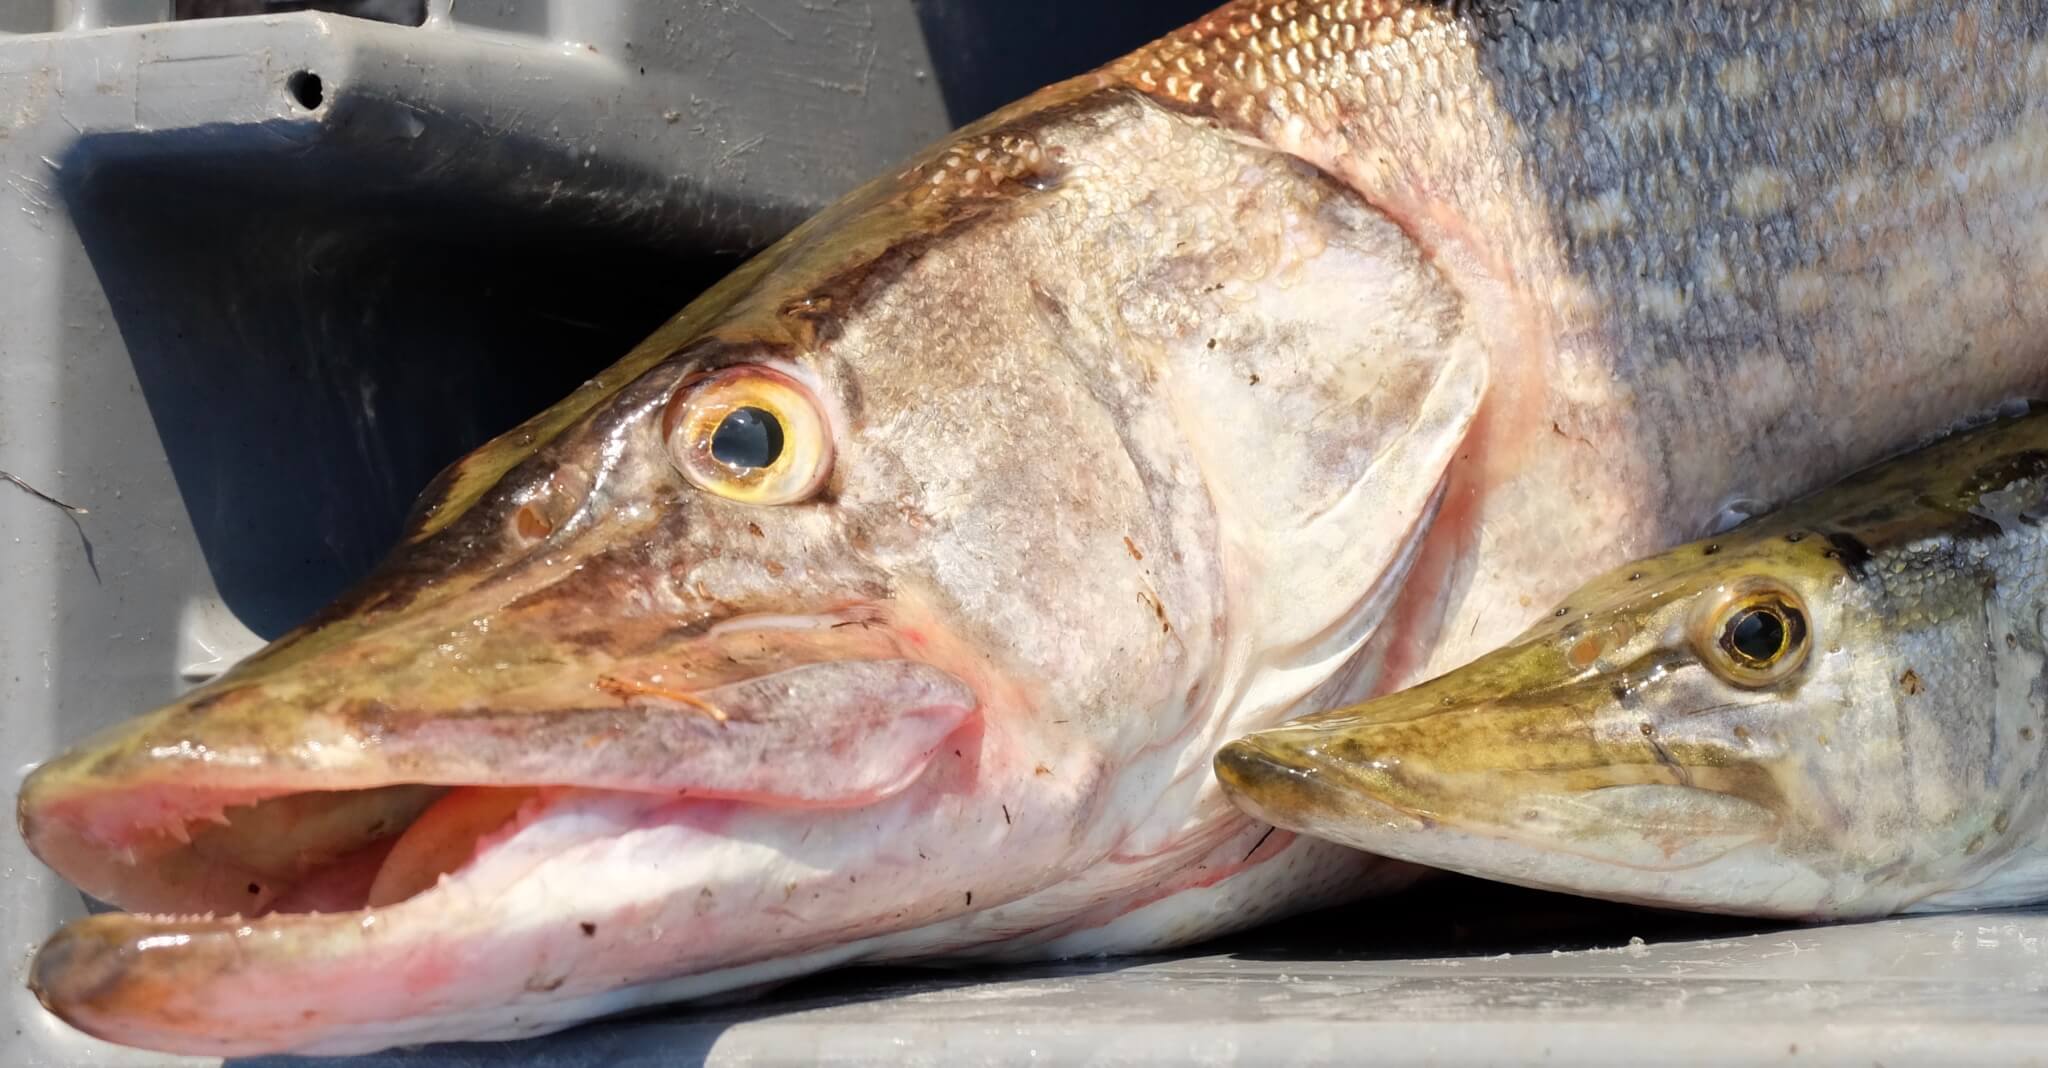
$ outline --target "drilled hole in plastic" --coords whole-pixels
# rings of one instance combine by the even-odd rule
[[[312,72],[303,70],[294,73],[287,79],[286,89],[297,104],[308,111],[317,110],[324,101],[324,86],[320,76]]]
[[[275,14],[313,10],[402,25],[417,26],[425,23],[426,0],[173,0],[173,18],[180,20]],[[7,0],[0,0],[0,11],[7,10]]]

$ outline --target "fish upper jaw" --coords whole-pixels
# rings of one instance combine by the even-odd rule
[[[1753,779],[1760,769],[1679,768],[1648,738],[1631,730],[1626,738],[1598,719],[1575,719],[1566,708],[1435,707],[1428,687],[1253,734],[1224,745],[1216,760],[1217,777],[1238,807],[1275,825],[1387,857],[1522,885],[1649,904],[1805,918],[1822,914],[1841,891],[1834,881],[1780,847],[1781,816]]]
[[[930,749],[915,780],[859,804],[831,807],[573,786],[463,787],[432,794],[406,833],[352,867],[347,857],[311,880],[344,885],[341,899],[301,886],[273,902],[284,911],[187,915],[103,914],[72,924],[47,943],[33,966],[31,984],[47,1008],[85,1031],[122,1043],[175,1052],[218,1055],[282,1052],[356,1053],[425,1040],[519,1037],[640,1004],[718,992],[913,945],[927,954],[995,937],[972,924],[978,913],[1035,892],[1074,858],[1070,831],[1101,777],[1101,761],[1005,732],[1018,718],[978,707]],[[46,857],[69,825],[49,822],[31,794],[29,826]],[[365,905],[388,883],[397,886],[396,900]]]
[[[372,699],[306,700],[294,691],[258,681],[181,702],[89,742],[40,768],[23,784],[19,823],[30,848],[87,892],[127,907],[156,911],[261,911],[307,873],[305,856],[320,864],[397,833],[432,802],[435,788],[567,786],[741,800],[791,807],[856,806],[899,792],[918,776],[941,742],[977,715],[981,699],[968,684],[944,670],[863,641],[834,645],[846,658],[779,663],[759,675],[697,681],[630,663],[558,686],[456,695],[392,690]]]
[[[45,765],[23,787],[19,812],[24,835],[41,858],[93,895],[150,913],[91,916],[55,936],[35,963],[32,984],[48,1008],[87,1031],[129,1044],[195,1054],[371,1050],[400,1042],[529,1034],[630,1004],[712,992],[861,956],[911,938],[928,949],[990,936],[946,923],[1029,893],[1109,846],[1074,840],[1099,792],[1107,759],[1072,738],[1045,736],[1034,696],[907,605],[860,605],[829,614],[738,617],[697,636],[746,662],[703,677],[702,690],[627,662],[609,666],[641,687],[581,687],[567,715],[535,715],[567,691],[515,691],[448,704],[384,693],[374,733],[329,706],[285,702],[282,674],[235,677]]]
[[[1829,879],[1783,856],[1765,830],[1770,814],[1750,803],[1696,788],[1660,785],[1623,786],[1581,795],[1549,794],[1523,797],[1522,819],[1551,825],[1522,831],[1421,814],[1392,803],[1267,747],[1255,736],[1230,743],[1219,755],[1216,768],[1235,804],[1276,826],[1393,859],[1501,882],[1646,905],[1801,919],[1816,918],[1837,888]],[[1688,812],[1703,807],[1715,827],[1694,832],[1681,831]],[[1673,823],[1664,833],[1642,834],[1643,825],[1664,817]]]

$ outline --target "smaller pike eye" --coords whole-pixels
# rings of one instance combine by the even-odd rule
[[[771,413],[759,408],[749,406],[736,409],[725,416],[713,433],[710,446],[712,456],[719,461],[735,468],[766,468],[771,466],[781,454],[784,444],[784,436],[780,421]]]
[[[824,413],[807,387],[789,375],[763,365],[734,365],[687,380],[667,403],[662,428],[665,443],[676,469],[700,489],[742,503],[765,506],[787,504],[807,498],[822,487],[832,462],[832,441]]]
[[[1741,610],[1727,625],[1722,644],[1735,656],[1751,667],[1767,667],[1785,653],[1788,633],[1785,617],[1774,608],[1757,607]]]
[[[1696,650],[1706,665],[1729,682],[1746,687],[1767,686],[1791,677],[1804,663],[1810,640],[1808,617],[1797,594],[1773,582],[1758,579],[1743,583],[1697,622],[1693,633]]]

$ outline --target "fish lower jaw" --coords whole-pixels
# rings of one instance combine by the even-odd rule
[[[1582,796],[1535,797],[1516,808],[1526,827],[1479,825],[1449,813],[1420,813],[1379,800],[1363,792],[1331,791],[1327,807],[1296,804],[1302,795],[1267,797],[1256,789],[1233,796],[1244,811],[1280,827],[1385,858],[1519,886],[1641,905],[1804,921],[1844,916],[1837,882],[1779,851],[1766,811],[1745,801],[1678,786],[1631,786],[1591,792],[1592,798],[1608,792],[1628,806],[1702,801],[1727,808],[1725,826],[1645,833],[1641,828],[1658,823],[1620,820],[1604,831],[1561,824],[1606,814]]]
[[[1496,882],[1635,905],[1806,922],[1854,917],[1836,904],[1839,888],[1834,880],[1779,853],[1773,842],[1758,838],[1713,843],[1677,864],[1662,861],[1665,843],[1644,842],[1639,864],[1611,857],[1585,842],[1543,841],[1465,829],[1451,823],[1432,823],[1425,829],[1372,831],[1356,820],[1329,821],[1291,818],[1281,825],[1381,857]]]
[[[45,945],[32,966],[31,985],[49,1010],[85,1032],[120,1043],[168,1052],[221,1056],[298,1052],[358,1053],[409,1043],[528,1036],[640,1005],[717,995],[852,961],[944,954],[990,941],[983,914],[1031,895],[1068,872],[1068,828],[1092,778],[1075,757],[1010,776],[1008,749],[992,742],[981,760],[963,743],[913,787],[860,807],[814,808],[578,788],[452,791],[432,802],[407,832],[355,875],[350,897],[295,887],[263,915],[232,917],[227,909],[93,915],[66,927]]]
[[[440,794],[401,833],[309,870],[280,892],[266,893],[252,880],[246,889],[264,902],[244,911],[144,911],[103,913],[69,924],[42,946],[31,967],[30,986],[46,1008],[83,1031],[117,1042],[176,1053],[216,1055],[283,1051],[299,1044],[299,1035],[319,1032],[341,1005],[378,1000],[377,981],[418,994],[444,983],[433,958],[463,939],[464,914],[485,911],[545,858],[513,844],[523,831],[545,829],[557,804],[575,790],[466,788]],[[242,1007],[233,1023],[217,1018],[226,1004]]]
[[[47,1008],[81,1030],[115,1042],[174,1053],[226,1056],[287,1052],[360,1053],[407,1042],[527,1036],[645,1003],[716,994],[856,958],[865,951],[864,925],[885,935],[896,918],[875,915],[869,903],[907,894],[900,872],[867,870],[880,893],[866,893],[830,863],[794,861],[770,828],[776,811],[733,802],[563,789],[532,791],[513,806],[451,794],[442,804],[504,813],[503,822],[476,837],[467,861],[399,900],[336,911],[272,912],[259,916],[104,913],[70,924],[45,944],[31,968],[31,986]],[[957,902],[950,892],[920,904],[936,920]],[[429,811],[419,827],[461,824]],[[864,843],[849,836],[838,848],[851,857]]]

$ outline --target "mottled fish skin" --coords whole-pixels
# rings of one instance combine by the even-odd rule
[[[1412,689],[1251,734],[1221,750],[1216,767],[1234,797],[1265,820],[1395,857],[1532,886],[1670,907],[1814,920],[2030,904],[2048,898],[2048,496],[2048,414],[2031,414],[1960,434],[1725,533],[1625,565],[1578,590],[1546,620],[1500,650]]]
[[[423,1040],[531,1035],[634,1006],[752,986],[842,963],[930,957],[1035,957],[1162,948],[1404,881],[1413,869],[1269,829],[1229,805],[1209,768],[1227,738],[1402,686],[1497,646],[1586,576],[1694,535],[1732,499],[1780,502],[2048,381],[2040,345],[2048,219],[2040,13],[1996,3],[1530,4],[1237,3],[1128,57],[1003,109],[852,194],[709,290],[627,357],[557,405],[455,464],[425,492],[404,543],[358,590],[209,686],[56,757],[23,785],[20,820],[31,847],[68,879],[137,913],[81,920],[45,945],[31,979],[46,1005],[83,1029],[127,1043],[192,1052],[358,1051]],[[830,463],[805,494],[763,505],[743,486],[693,484],[669,435],[712,382],[783,396],[820,431],[790,447]],[[476,825],[510,813],[460,868],[439,871]]]
[[[1526,621],[1527,575],[1554,575],[1543,603],[1598,568],[1699,533],[1732,497],[1778,503],[2042,382],[2048,272],[2048,10],[2026,2],[1863,0],[1817,3],[1342,2],[1234,3],[1112,68],[1156,98],[1290,152],[1337,176],[1415,237],[1463,294],[1489,337],[1488,404],[1459,458],[1446,530],[1478,584],[1514,587],[1471,636],[1443,620],[1410,630],[1400,660],[1437,671],[1475,656]],[[1523,515],[1543,508],[1569,510],[1532,538]]]

